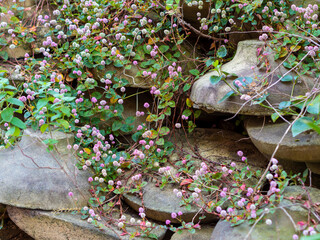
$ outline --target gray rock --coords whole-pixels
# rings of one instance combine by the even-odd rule
[[[201,229],[197,230],[196,231],[194,234],[191,233],[187,230],[182,230],[181,234],[177,232],[172,235],[171,240],[206,240],[210,239],[211,236],[214,229],[214,226],[208,225],[201,225]]]
[[[233,96],[222,102],[219,102],[227,93],[234,89],[229,86],[233,86],[233,81],[235,78],[231,76],[227,76],[226,80],[228,84],[222,81],[214,85],[211,84],[210,79],[211,76],[218,76],[217,72],[209,72],[196,81],[192,88],[191,99],[194,103],[194,108],[200,108],[208,112],[212,112],[216,111],[234,114],[239,112],[239,114],[260,116],[273,114],[273,110],[263,107],[257,104],[251,106],[249,103],[242,107],[245,101],[240,99],[240,96]],[[230,74],[235,74],[239,77],[251,77],[255,79],[257,75],[265,77],[266,75],[266,69],[258,66],[257,49],[264,47],[265,43],[257,40],[247,40],[245,41],[239,42],[236,54],[232,61],[225,64],[221,67],[221,70]],[[278,106],[280,102],[290,100],[293,84],[290,82],[280,82],[269,88],[267,92],[269,95],[266,99],[274,106]],[[270,86],[278,80],[277,74],[281,76],[287,72],[283,67],[276,68],[279,63],[273,60],[273,53],[267,57],[271,67],[271,70],[275,70],[273,77],[268,77],[268,85]],[[292,96],[303,95],[311,89],[313,82],[310,78],[301,78],[302,82],[295,85]],[[261,81],[256,80],[256,86],[250,89],[251,93],[247,90],[242,94],[251,94],[262,93],[266,87],[261,88],[259,85]],[[251,70],[252,66],[254,66],[255,70]]]
[[[319,153],[320,155],[320,137],[317,133],[313,132],[306,132],[302,133],[293,138],[290,130],[281,143],[279,148],[275,156],[278,160],[286,162],[287,164],[290,162],[305,162],[308,164],[319,164],[320,162]],[[276,123],[268,122],[264,123],[263,120],[258,120],[250,119],[246,125],[246,129],[252,141],[259,151],[269,158],[273,153],[276,147],[289,125],[286,123]],[[320,170],[315,173],[320,173]]]
[[[127,240],[132,239],[129,235],[120,235],[123,233],[117,228],[116,223],[112,224],[104,225],[104,220],[101,221],[102,225],[100,229],[84,220],[81,220],[81,216],[68,213],[59,213],[36,210],[24,209],[13,207],[9,207],[8,212],[11,219],[16,223],[18,227],[24,231],[36,240],[63,240],[67,239],[86,240]],[[159,239],[163,239],[166,232],[166,230],[158,227],[152,231]],[[136,227],[127,227],[128,234],[136,232]],[[125,214],[128,220],[132,217],[136,217],[138,216]],[[119,215],[113,213],[112,218],[114,219],[118,219]],[[134,239],[142,239],[139,237],[135,237]]]
[[[308,221],[308,210],[302,207],[302,203],[303,204],[307,198],[302,198],[305,199],[300,202],[293,203],[288,200],[283,200],[273,214],[269,213],[265,215],[261,221],[256,225],[247,240],[274,240],[272,239],[285,240],[292,239],[293,234],[297,234],[296,233],[294,225],[299,221]],[[210,239],[213,240],[232,240],[245,239],[250,230],[252,226],[246,223],[233,227],[232,228],[230,223],[226,221],[220,220],[217,224],[214,230]],[[286,188],[285,192],[282,194],[286,197],[295,197],[299,195],[306,197],[306,192],[301,187],[295,186],[291,186]],[[311,195],[311,199],[314,203],[319,202],[320,198],[320,190],[313,188],[307,190]],[[267,218],[272,220],[272,224],[268,226],[265,222]],[[287,213],[292,217],[293,223],[290,219],[287,214]],[[314,219],[316,219],[314,215],[310,216]]]
[[[2,169],[0,173],[0,202],[9,205],[34,209],[55,210],[59,209],[72,208],[86,205],[90,196],[88,192],[89,187],[88,180],[89,172],[79,171],[75,165],[78,160],[66,147],[68,143],[72,144],[74,136],[60,132],[53,131],[51,137],[49,133],[43,134],[26,129],[20,142],[12,149],[0,150],[0,168]],[[57,140],[56,150],[49,153],[46,150],[47,146],[41,141],[50,138]],[[67,195],[70,191],[74,193],[73,199]]]
[[[183,148],[183,153],[176,151],[170,157],[170,162],[174,164],[175,162],[180,161],[182,157],[188,154],[188,153],[195,157],[196,154],[192,151],[191,146],[195,148],[196,151],[201,158],[192,157],[193,165],[197,168],[205,158],[207,162],[213,162],[223,164],[228,164],[232,161],[236,162],[239,167],[243,167],[242,162],[239,156],[237,156],[237,151],[241,149],[244,153],[253,169],[257,170],[265,167],[268,161],[254,146],[250,140],[245,140],[242,135],[228,131],[217,129],[195,129],[194,132],[188,135],[188,141],[183,131],[176,131],[171,140],[177,144],[176,150],[177,149]],[[153,219],[164,222],[168,219],[172,222],[177,222],[177,220],[171,218],[171,213],[180,211],[183,212],[182,219],[186,221],[191,221],[195,214],[198,212],[199,208],[193,206],[190,210],[186,210],[185,207],[180,207],[180,201],[173,192],[173,188],[178,188],[178,186],[172,186],[166,185],[163,190],[162,190],[153,183],[147,183],[149,184],[143,188],[143,202],[146,209],[146,215]],[[127,204],[137,211],[142,204],[141,198],[142,197],[130,194],[125,194],[124,198]],[[214,215],[206,215],[207,217],[201,221],[204,222],[211,222],[217,219]]]
[[[177,219],[171,219],[171,213],[174,212],[176,213],[180,211],[183,213],[181,217],[184,221],[188,222],[192,221],[193,217],[197,214],[200,209],[198,207],[192,206],[190,210],[188,210],[184,207],[180,207],[180,201],[173,192],[174,187],[171,185],[167,185],[162,189],[156,186],[152,183],[148,183],[143,189],[143,201],[146,212],[145,212],[147,217],[163,222],[169,220],[174,223],[180,223]],[[124,194],[124,198],[125,202],[137,212],[142,205],[141,197],[135,195],[129,194]],[[207,215],[207,217],[201,221],[204,222],[211,222],[218,219],[213,215]],[[199,218],[195,218],[196,220]]]
[[[173,136],[171,140],[177,143],[177,147],[182,147],[185,155],[190,154],[194,156],[194,150],[202,157],[208,161],[223,164],[227,164],[233,161],[236,163],[241,165],[242,162],[240,158],[237,154],[237,151],[241,150],[247,158],[249,165],[258,168],[263,168],[267,166],[268,161],[255,147],[249,139],[240,134],[231,131],[211,128],[209,129],[197,128],[186,137],[183,131]],[[179,151],[177,149],[169,159],[173,162],[180,160]],[[198,160],[193,157],[192,160]]]

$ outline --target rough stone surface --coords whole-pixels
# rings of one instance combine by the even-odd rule
[[[232,160],[240,166],[242,162],[237,154],[237,150],[242,150],[249,161],[249,164],[255,168],[253,169],[260,169],[265,167],[268,161],[254,146],[249,139],[243,139],[243,136],[229,131],[217,129],[195,129],[193,133],[189,134],[187,140],[183,132],[172,135],[171,141],[177,143],[176,149],[180,149],[182,146],[185,155],[188,153],[195,156],[195,154],[190,147],[193,146],[199,156],[216,163],[230,163]],[[194,206],[189,212],[184,207],[180,207],[180,202],[173,192],[173,189],[179,187],[177,186],[166,185],[163,190],[157,187],[153,183],[149,183],[143,190],[143,200],[147,217],[164,222],[168,219],[173,222],[177,222],[178,221],[171,218],[171,213],[181,211],[183,212],[182,218],[186,221],[191,221],[193,217],[199,209]],[[140,196],[127,194],[124,196],[127,204],[137,211],[142,204]],[[169,158],[172,163],[179,161],[181,154],[177,151]],[[207,215],[207,218],[203,219],[202,222],[210,222],[217,218],[212,215]],[[195,167],[198,167],[203,160],[199,159],[193,158]]]
[[[313,132],[306,132],[302,133],[293,138],[290,130],[281,143],[279,148],[275,156],[278,160],[282,160],[287,162],[291,161],[298,162],[306,162],[312,164],[320,163],[319,153],[320,155],[320,137],[317,133]],[[249,135],[254,144],[259,150],[259,151],[269,158],[272,155],[276,147],[289,125],[286,123],[276,123],[268,122],[264,123],[262,119],[258,120],[254,119],[250,119],[246,124],[246,128]],[[315,173],[320,173],[319,171]]]
[[[208,225],[201,225],[201,229],[196,231],[194,234],[192,234],[188,231],[187,230],[183,230],[181,234],[177,233],[173,234],[173,235],[170,240],[206,240],[210,239],[211,236],[214,228],[214,226]]]
[[[110,227],[103,226],[101,229],[97,228],[92,224],[90,224],[86,221],[81,219],[80,215],[74,215],[70,213],[58,213],[36,210],[23,209],[14,207],[9,207],[8,212],[11,219],[23,230],[36,240],[63,240],[67,239],[82,240],[116,240],[114,239],[124,240],[131,239],[129,234],[121,236],[122,231],[121,231],[114,225],[109,225]],[[167,230],[159,228],[152,231],[159,239],[163,239],[166,231]],[[129,233],[133,233],[136,229],[132,227],[128,227],[127,229]],[[138,218],[138,216],[125,214],[128,220],[132,217]],[[119,216],[112,215],[116,220]],[[140,239],[138,236],[133,239]],[[102,219],[101,223],[103,223]]]
[[[146,212],[145,212],[147,217],[163,222],[165,222],[167,219],[174,223],[179,223],[178,219],[171,219],[171,212],[177,212],[181,211],[183,213],[181,217],[184,221],[190,222],[199,210],[200,209],[196,207],[192,207],[191,210],[188,210],[184,207],[180,207],[180,201],[173,192],[174,186],[170,185],[166,185],[163,189],[158,188],[152,183],[148,183],[143,189],[143,201]],[[124,194],[124,198],[125,202],[137,212],[142,205],[141,197],[136,195],[128,194]],[[209,222],[218,219],[213,215],[207,215],[207,217],[201,221],[204,222]]]
[[[253,230],[248,239],[249,240],[274,240],[272,239],[285,240],[292,239],[292,235],[296,233],[295,229],[293,224],[285,212],[281,208],[277,208],[274,214],[270,213],[263,217],[262,221],[255,226]],[[244,239],[250,230],[252,226],[245,223],[235,227],[231,227],[231,224],[228,222],[220,220],[217,224],[214,230],[210,239],[213,240],[235,240]],[[287,200],[283,200],[280,204],[281,207],[286,210],[296,224],[299,221],[308,221],[308,211],[300,205],[306,202],[304,200],[300,203],[293,203]],[[303,199],[307,200],[306,193],[301,187],[293,186],[295,187],[287,187],[283,195],[287,197],[295,197],[302,194]],[[308,190],[310,193],[313,203],[319,202],[320,198],[320,190],[313,188]],[[265,222],[267,218],[272,220],[272,224],[268,226]]]
[[[247,115],[255,115],[259,116],[272,114],[273,110],[263,107],[257,104],[255,105],[246,104],[242,109],[241,106],[246,102],[240,99],[240,96],[233,96],[222,102],[219,102],[226,94],[232,90],[223,80],[213,86],[210,81],[210,76],[217,76],[217,72],[209,72],[196,81],[192,88],[191,99],[194,103],[194,107],[200,108],[208,112],[212,112],[216,111],[235,114],[236,113]],[[221,70],[230,74],[235,74],[239,77],[245,77],[266,76],[266,69],[258,67],[257,49],[264,47],[265,43],[255,40],[247,40],[245,41],[239,42],[236,54],[232,61],[225,64],[221,67]],[[292,82],[282,82],[280,81],[268,90],[269,95],[267,99],[273,106],[277,106],[280,102],[290,100],[290,96],[292,91]],[[308,78],[301,78],[302,82],[294,87],[293,96],[299,95],[303,95],[308,92],[312,85],[312,80]],[[273,77],[268,77],[269,86],[276,82],[278,79],[277,75],[282,75],[287,72],[283,67],[279,67],[274,73]],[[278,63],[273,60],[273,54],[267,56],[272,70],[275,69]],[[230,86],[233,86],[234,77],[227,76],[226,80]],[[260,93],[264,90],[257,85],[255,91]],[[255,70],[251,70],[252,66],[254,66]]]
[[[186,137],[182,131],[178,134],[172,136],[170,141],[177,143],[177,149],[170,159],[174,162],[180,160],[179,154],[180,154],[178,149],[183,146],[184,155],[188,154],[195,155],[194,151],[204,158],[211,162],[220,163],[224,164],[233,161],[236,163],[242,163],[242,162],[237,154],[237,151],[241,150],[247,158],[250,166],[253,166],[258,168],[262,168],[266,167],[268,160],[255,148],[250,139],[244,136],[234,132],[226,130],[218,129],[210,129],[196,128],[193,132]]]
[[[0,203],[33,209],[53,210],[69,208],[86,205],[89,195],[88,191],[89,185],[87,180],[89,175],[89,172],[79,171],[74,164],[78,161],[66,147],[68,143],[72,144],[73,139],[72,135],[66,135],[65,133],[54,131],[51,138],[58,140],[57,146],[57,150],[49,153],[46,150],[47,146],[41,141],[50,138],[50,134],[40,134],[29,129],[26,129],[20,142],[12,149],[0,150]],[[71,190],[74,194],[74,199],[67,195]]]

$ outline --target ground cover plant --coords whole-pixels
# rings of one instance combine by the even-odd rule
[[[254,225],[268,212],[276,209],[285,187],[293,183],[303,184],[308,174],[288,176],[273,157],[265,171],[253,171],[248,164],[244,152],[238,151],[240,166],[233,162],[219,166],[204,161],[196,168],[194,154],[190,153],[173,165],[169,157],[175,149],[175,142],[168,139],[179,129],[186,134],[193,131],[201,111],[193,108],[193,104],[189,97],[192,84],[208,71],[217,71],[219,75],[210,79],[213,85],[225,80],[227,73],[221,71],[222,64],[232,59],[236,48],[236,41],[233,37],[239,32],[250,31],[275,51],[275,60],[280,60],[289,73],[295,71],[297,78],[287,74],[278,77],[281,82],[298,82],[301,75],[314,77],[314,87],[308,93],[281,103],[277,106],[270,106],[265,103],[269,90],[268,82],[258,76],[254,78],[236,78],[230,92],[221,101],[237,95],[242,99],[244,104],[258,104],[275,110],[272,119],[294,119],[290,126],[294,136],[309,130],[320,132],[319,123],[320,100],[319,89],[319,46],[318,5],[296,6],[290,1],[184,1],[114,1],[110,0],[84,1],[57,0],[48,2],[42,0],[36,3],[36,11],[28,14],[31,10],[20,5],[21,1],[1,5],[0,43],[2,48],[0,54],[4,66],[14,66],[14,74],[23,77],[23,81],[12,81],[8,69],[0,70],[0,94],[2,135],[1,146],[9,149],[19,139],[27,127],[50,133],[54,129],[74,133],[76,143],[67,146],[79,159],[78,168],[93,173],[89,179],[92,197],[86,207],[82,206],[82,218],[98,227],[107,223],[116,225],[127,235],[126,226],[131,225],[138,226],[132,236],[156,237],[152,232],[155,227],[146,218],[144,207],[139,210],[141,219],[107,219],[111,211],[121,208],[123,193],[140,193],[151,175],[159,182],[161,187],[174,183],[181,187],[174,191],[181,204],[189,208],[191,204],[201,206],[200,221],[187,222],[181,221],[181,213],[173,213],[162,227],[175,231],[186,229],[193,233],[200,227],[201,219],[211,213],[236,225],[246,221]],[[154,101],[144,102],[144,111],[137,111],[134,116],[126,116],[124,104],[144,92],[149,92]],[[304,235],[313,235],[318,232],[315,222],[309,221],[292,238],[296,239]],[[183,17],[182,6],[196,9],[195,16],[197,24],[191,25]],[[21,46],[32,49],[21,59],[9,58],[8,51],[17,49]],[[260,61],[271,74],[266,57],[269,53],[266,48],[259,51]],[[141,78],[145,88],[134,94],[127,94],[129,88],[140,87]],[[49,150],[54,149],[55,139],[45,141]],[[258,85],[262,88],[258,94],[249,92]],[[136,122],[145,116],[147,121],[136,126]],[[200,42],[205,40],[210,46],[200,48]],[[206,16],[200,15],[203,8],[210,9]],[[179,219],[180,225],[170,223],[173,219]],[[249,179],[260,179],[250,185]],[[265,224],[273,224],[268,218]],[[267,180],[268,189],[263,189]]]

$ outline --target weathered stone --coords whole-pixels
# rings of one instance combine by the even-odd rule
[[[187,230],[182,230],[181,234],[180,232],[179,234],[178,232],[172,235],[171,240],[206,240],[210,239],[213,229],[214,231],[214,226],[208,225],[201,225],[201,229],[197,230],[196,231],[194,234],[191,233]]]
[[[7,64],[3,64],[0,68],[1,75],[0,76],[4,77],[13,82],[16,84],[20,82],[21,82],[25,81],[25,77],[20,73],[22,72],[11,65]],[[19,68],[19,67],[17,64],[16,66]]]
[[[255,169],[260,169],[265,167],[268,161],[262,155],[254,146],[250,140],[241,140],[244,136],[232,132],[218,129],[195,129],[193,133],[189,134],[187,139],[183,131],[179,132],[177,130],[171,140],[177,144],[177,149],[183,148],[183,153],[178,150],[170,157],[170,162],[174,163],[181,160],[181,158],[189,153],[194,156],[196,155],[191,148],[192,145],[200,158],[191,157],[195,161],[192,166],[199,167],[204,158],[206,161],[224,164],[228,164],[232,161],[236,162],[239,166],[243,164],[237,153],[238,150],[242,150],[248,159],[250,165]],[[186,207],[180,207],[180,201],[173,192],[173,188],[178,188],[178,186],[174,186],[166,185],[162,190],[153,183],[148,183],[143,190],[143,202],[146,209],[146,216],[159,221],[165,222],[167,219],[173,222],[177,222],[177,220],[171,218],[171,213],[180,211],[183,212],[182,219],[186,221],[191,221],[195,214],[198,212],[199,208],[193,207],[189,211],[184,208]],[[124,197],[127,204],[137,211],[142,204],[141,198],[142,197],[130,194],[125,194]],[[207,217],[201,221],[204,222],[211,222],[217,218],[213,215],[206,215]]]
[[[186,137],[183,131],[178,134],[174,135],[171,140],[177,143],[177,147],[183,147],[184,155],[188,154],[195,155],[193,151],[194,150],[203,158],[209,160],[207,161],[223,164],[227,164],[233,161],[240,164],[243,163],[237,154],[237,151],[241,150],[247,158],[249,165],[254,167],[261,168],[266,167],[268,160],[255,148],[250,139],[246,138],[242,135],[231,131],[211,128],[211,129],[196,128],[195,130]],[[173,162],[180,160],[179,154],[179,150],[176,150],[174,154],[169,158]],[[191,145],[195,149],[191,150]],[[197,160],[201,162],[203,160]]]
[[[319,156],[320,152],[320,137],[318,133],[312,132],[304,132],[293,138],[290,130],[282,141],[279,148],[276,153],[275,158],[288,164],[290,162],[294,165],[296,164],[291,162],[305,162],[308,164],[320,164],[320,160]],[[261,118],[261,120],[250,119],[246,125],[246,129],[252,141],[259,151],[269,158],[273,153],[276,147],[280,141],[289,126],[289,123],[280,123],[264,122]],[[320,170],[314,173],[320,173]]]
[[[299,203],[293,203],[288,200],[283,200],[273,214],[269,213],[264,216],[260,223],[257,224],[253,229],[250,235],[247,239],[250,240],[271,240],[275,239],[284,240],[292,239],[293,234],[297,234],[294,225],[299,221],[308,221],[308,210],[302,207],[303,203],[308,199],[306,192],[301,187],[295,186],[286,188],[285,192],[282,194],[286,197],[295,197],[302,194],[303,201]],[[217,224],[212,234],[211,240],[232,240],[245,239],[252,226],[245,223],[232,228],[229,222],[220,220]],[[319,202],[320,198],[320,190],[318,189],[312,188],[307,190],[310,193],[313,203]],[[272,220],[272,224],[268,226],[265,222],[267,218]],[[288,217],[287,213],[290,215],[293,221]],[[312,214],[310,218],[316,219]]]
[[[79,171],[75,165],[78,160],[66,147],[68,143],[72,144],[73,140],[72,135],[56,131],[53,131],[51,136],[49,133],[43,134],[26,129],[22,138],[13,149],[0,150],[0,168],[2,169],[0,173],[0,202],[9,205],[34,209],[55,210],[60,209],[71,208],[86,205],[89,195],[88,191],[89,187],[88,180],[89,172]],[[42,141],[51,138],[57,140],[56,150],[49,152],[45,151],[47,147]],[[73,199],[67,195],[70,191],[74,193]]]
[[[192,88],[191,99],[194,103],[194,108],[200,108],[208,112],[212,112],[216,111],[235,114],[236,113],[247,115],[255,115],[259,116],[264,115],[271,115],[274,111],[256,104],[252,105],[247,104],[242,106],[246,101],[240,99],[240,96],[233,96],[222,102],[219,101],[232,89],[234,77],[230,76],[232,75],[226,77],[227,85],[223,80],[213,86],[210,80],[210,76],[218,76],[218,72],[209,72],[196,81]],[[267,86],[260,86],[262,78],[267,76],[265,68],[259,68],[257,54],[257,49],[265,47],[265,43],[257,40],[248,40],[246,41],[239,42],[236,54],[232,61],[222,65],[221,70],[230,74],[235,74],[239,77],[252,77],[257,85],[251,89],[252,94],[247,91],[243,93],[255,95],[256,93],[263,94]],[[268,76],[268,86],[272,86],[267,91],[268,95],[267,99],[270,104],[276,107],[278,106],[280,102],[290,100],[293,84],[292,82],[277,82],[279,78],[277,76],[281,76],[287,72],[285,68],[282,66],[276,69],[279,63],[273,60],[273,53],[267,56],[271,69],[276,71],[271,76]],[[294,90],[291,96],[304,95],[313,86],[313,82],[310,78],[300,77],[301,82],[294,85]],[[261,76],[258,80],[255,76]],[[267,52],[271,52],[270,48]],[[252,71],[251,67],[255,67]]]
[[[134,233],[137,229],[134,227],[127,227],[126,229],[129,234],[123,235],[121,230],[114,224],[109,224],[104,227],[104,219],[101,220],[102,226],[98,228],[84,220],[81,220],[81,216],[68,213],[60,213],[35,210],[24,209],[13,207],[9,207],[8,212],[11,219],[23,230],[36,240],[63,240],[67,239],[88,240],[116,240],[114,239],[125,240],[130,239],[130,233]],[[159,239],[163,239],[166,230],[158,227],[152,231]],[[130,214],[123,214],[129,219],[132,217],[138,219],[138,216]],[[113,214],[112,219],[119,219],[119,214]],[[136,237],[133,239],[140,239],[140,237]]]
[[[180,201],[173,192],[174,186],[170,185],[166,185],[163,189],[155,186],[154,183],[148,183],[143,189],[143,201],[146,212],[145,212],[147,217],[163,222],[169,220],[174,223],[180,223],[177,219],[171,219],[171,213],[174,212],[176,213],[180,211],[183,213],[181,217],[184,221],[190,222],[200,209],[198,207],[192,206],[190,210],[188,210],[184,207],[180,207]],[[136,195],[128,194],[124,194],[124,199],[126,203],[136,211],[139,211],[139,209],[142,205],[141,197]],[[211,222],[218,219],[213,215],[207,215],[207,217],[201,221],[204,222]]]

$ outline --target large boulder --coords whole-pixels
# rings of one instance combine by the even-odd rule
[[[320,136],[315,132],[306,132],[300,133],[298,136],[292,137],[291,129],[281,142],[275,156],[281,163],[287,165],[292,164],[291,169],[296,168],[297,163],[302,163],[302,168],[306,162],[308,166],[315,166],[312,169],[314,173],[320,174],[320,162],[319,158],[320,150]],[[250,119],[246,124],[246,129],[253,143],[266,157],[270,158],[284,134],[289,126],[289,124],[284,122],[280,123],[265,122],[263,119]]]
[[[167,219],[174,223],[179,223],[179,219],[174,219],[170,216],[172,212],[178,213],[180,211],[182,212],[181,219],[187,222],[192,221],[195,215],[199,212],[200,208],[193,206],[189,209],[180,206],[180,200],[173,191],[175,187],[171,185],[167,185],[162,189],[155,186],[154,183],[148,183],[143,189],[143,205],[146,210],[145,212],[147,217],[163,222],[166,222]],[[131,194],[127,193],[129,194],[124,194],[124,199],[127,204],[138,212],[140,207],[142,207],[142,200],[140,196]],[[205,219],[202,220],[202,222],[209,222],[216,221],[217,217],[211,214],[207,214]],[[197,220],[201,214],[195,219]]]
[[[63,240],[67,239],[88,240],[127,240],[132,239],[130,235],[136,232],[136,227],[130,226],[126,228],[128,234],[124,234],[117,226],[117,223],[103,225],[106,223],[106,219],[102,218],[101,222],[102,226],[98,228],[84,220],[82,220],[80,215],[76,214],[66,213],[51,212],[36,210],[24,209],[13,207],[9,207],[8,210],[9,216],[17,225],[21,229],[27,233],[36,240]],[[156,225],[155,229],[151,231],[158,239],[162,240],[166,232],[166,230]],[[140,217],[130,214],[124,214],[129,221],[133,216],[136,220]],[[114,213],[112,216],[113,219],[119,219],[120,217],[118,213]],[[143,239],[139,237],[134,237],[134,239]]]
[[[193,157],[192,160],[200,166],[201,158],[213,163],[224,164],[228,164],[233,161],[241,165],[241,159],[237,154],[238,151],[242,151],[247,158],[250,166],[262,169],[268,164],[268,160],[259,152],[249,139],[240,134],[231,131],[211,128],[206,129],[202,128],[196,128],[194,131],[186,136],[183,131],[177,132],[171,137],[171,140],[177,144],[176,149],[170,159],[170,161],[175,162],[181,160],[181,158],[188,154],[195,156],[195,152],[198,154],[199,158],[197,159]],[[179,149],[183,149],[182,153]]]
[[[288,200],[283,200],[273,214],[268,212],[257,225],[253,229],[250,235],[246,239],[263,240],[274,240],[272,239],[285,240],[292,239],[293,235],[298,233],[295,227],[299,221],[307,222],[311,220],[308,219],[309,211],[302,205],[308,200],[307,192],[300,186],[291,186],[286,188],[283,194],[286,198],[292,197],[294,198],[298,196],[302,197],[302,201],[298,201],[294,203]],[[248,234],[252,227],[252,225],[245,223],[232,227],[230,223],[220,219],[212,233],[211,240],[233,240],[244,239]],[[306,188],[311,197],[311,201],[316,204],[320,199],[320,190],[313,188]],[[266,224],[267,219],[272,221],[271,225]],[[311,215],[311,219],[316,219],[312,213]]]
[[[200,129],[196,128],[191,134],[185,135],[184,131],[175,131],[172,135],[172,141],[177,144],[174,152],[170,157],[170,162],[174,164],[178,162],[189,153],[193,157],[189,160],[192,161],[196,171],[200,166],[202,161],[220,164],[230,164],[233,160],[240,169],[245,165],[237,154],[239,150],[243,151],[248,160],[251,168],[255,170],[261,170],[267,165],[268,161],[254,146],[249,139],[243,139],[242,135],[229,131],[218,129]],[[175,223],[180,222],[176,219],[171,219],[171,212],[182,212],[181,218],[186,221],[191,221],[196,214],[200,209],[195,206],[188,210],[184,207],[180,207],[180,201],[173,192],[173,188],[179,188],[179,186],[173,186],[167,185],[162,189],[158,188],[155,183],[149,182],[143,189],[143,205],[146,210],[146,216],[156,220],[164,222],[168,220]],[[124,198],[127,204],[137,211],[142,207],[142,200],[140,195],[129,194],[125,194]],[[205,214],[206,218],[200,221],[205,222],[212,222],[218,218],[211,214]],[[256,180],[250,180],[250,183],[254,184]],[[175,174],[174,169],[172,169],[172,174]]]
[[[63,132],[54,131],[50,134],[48,133],[44,134],[29,129],[25,130],[21,141],[17,143],[15,147],[0,151],[0,168],[2,169],[0,173],[0,203],[20,207],[34,209],[55,210],[69,208],[80,207],[87,204],[90,195],[88,191],[89,189],[88,178],[90,174],[84,171],[79,171],[75,165],[78,160],[73,154],[72,151],[67,149],[67,145],[73,143],[73,135],[63,133]],[[47,139],[52,139],[57,140],[56,149],[50,152],[47,151],[47,145],[42,142]],[[68,196],[69,191],[74,193],[73,197]]]
[[[187,230],[182,230],[181,232],[177,232],[172,235],[171,240],[207,240],[211,237],[214,226],[210,225],[202,225],[201,223],[201,229],[197,230],[196,231],[196,232],[192,234]]]
[[[214,71],[208,73],[195,82],[192,88],[191,99],[194,103],[194,107],[203,109],[208,112],[222,112],[234,114],[239,113],[239,114],[261,116],[270,116],[274,111],[271,109],[263,107],[258,104],[251,105],[250,103],[245,104],[246,100],[241,100],[239,95],[233,96],[224,101],[221,101],[226,94],[235,89],[232,81],[236,78],[232,74],[242,77],[251,77],[254,83],[244,90],[241,94],[246,94],[252,96],[262,97],[263,94],[268,94],[266,100],[272,105],[276,107],[283,101],[289,101],[291,96],[303,95],[309,91],[313,85],[313,80],[302,76],[297,83],[279,81],[279,76],[283,76],[287,71],[283,66],[278,67],[279,62],[275,62],[273,54],[268,55],[265,60],[268,60],[270,66],[274,73],[267,75],[265,67],[259,67],[259,63],[257,55],[257,51],[260,47],[261,52],[265,46],[264,42],[256,40],[248,40],[239,42],[236,54],[232,61],[222,65],[221,70],[229,74],[226,78],[226,82],[222,80],[213,86],[210,80],[211,76],[218,76],[218,73]],[[266,77],[269,83],[262,85],[262,80]],[[267,48],[268,54],[273,52]],[[268,105],[267,103],[263,102],[264,104]]]

